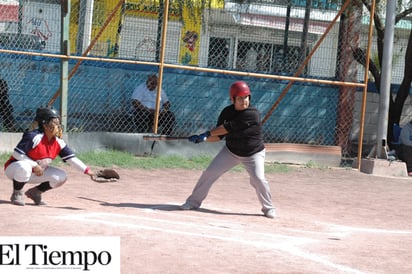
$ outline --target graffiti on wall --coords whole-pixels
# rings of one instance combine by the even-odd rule
[[[153,39],[149,37],[145,37],[136,45],[135,52],[135,58],[138,59],[150,60],[154,57],[156,50],[156,41]]]
[[[198,31],[189,30],[183,35],[182,40],[185,46],[185,48],[189,50],[189,51],[184,54],[181,60],[181,63],[185,65],[189,64],[193,59],[193,57],[192,55],[196,48],[196,44],[198,40],[199,36],[200,35],[196,32]]]
[[[46,41],[52,36],[52,33],[49,27],[48,21],[47,20],[40,17],[36,17],[32,16],[34,17],[29,18],[27,22],[27,27],[30,33],[34,34],[40,38],[41,42],[44,46],[46,45]],[[38,13],[40,14],[43,12],[41,8]]]

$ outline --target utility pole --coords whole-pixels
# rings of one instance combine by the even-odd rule
[[[387,150],[387,133],[389,109],[390,94],[390,90],[392,74],[392,63],[393,49],[394,31],[396,11],[396,1],[387,1],[386,14],[384,40],[383,56],[382,61],[381,83],[380,90],[379,115],[377,133],[377,140],[376,149],[377,157],[383,159],[387,158],[386,148]]]

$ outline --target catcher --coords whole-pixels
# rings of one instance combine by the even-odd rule
[[[6,176],[13,181],[13,192],[10,199],[13,205],[25,206],[23,192],[23,188],[26,183],[37,184],[37,186],[28,189],[24,194],[33,201],[35,205],[46,205],[42,198],[42,194],[47,191],[61,186],[67,181],[67,173],[59,168],[48,165],[59,155],[63,160],[87,175],[93,180],[98,181],[108,181],[117,180],[119,177],[115,171],[116,178],[104,178],[104,176],[109,177],[114,175],[109,172],[99,171],[95,173],[79,159],[75,155],[72,151],[61,138],[62,130],[59,113],[52,108],[39,108],[36,112],[35,121],[38,125],[38,128],[24,133],[22,138],[14,149],[13,153],[4,166]]]

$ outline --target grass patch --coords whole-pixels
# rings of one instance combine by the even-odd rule
[[[1,154],[0,155],[0,160],[2,164],[2,166],[3,166],[5,162],[9,159],[10,155],[11,154],[7,154],[3,153]]]
[[[84,163],[93,167],[110,168],[125,168],[132,169],[136,168],[153,170],[158,169],[178,169],[201,170],[205,169],[210,163],[214,156],[206,155],[193,157],[189,159],[181,156],[168,156],[146,157],[137,157],[131,153],[113,150],[106,150],[104,151],[91,151],[77,154],[77,157],[83,161]],[[279,163],[267,163],[265,166],[266,173],[285,173],[290,172],[294,169],[287,165]],[[63,161],[58,157],[53,161],[52,165],[57,166],[64,165]],[[244,166],[239,165],[231,169],[231,171],[236,172],[244,171]],[[9,158],[10,154],[0,154],[0,161],[3,163]]]
[[[266,163],[265,168],[265,172],[268,173],[287,173],[291,172],[295,170],[296,169],[288,165],[276,162],[272,162],[274,163]]]
[[[314,168],[322,170],[324,170],[328,169],[328,167],[324,165],[322,165],[311,160],[307,162],[305,166],[308,168]]]

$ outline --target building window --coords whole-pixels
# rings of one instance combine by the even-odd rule
[[[288,46],[286,52],[283,46],[276,45],[274,51],[273,65],[274,67],[273,72],[278,73],[294,74],[296,72],[300,65],[307,55],[308,51],[302,57],[301,49],[300,47],[292,46]],[[307,74],[307,65],[302,72],[303,75]]]
[[[298,68],[301,62],[308,53],[307,51],[305,56],[302,56],[300,47],[294,46],[288,46],[286,51],[283,46],[269,43],[262,43],[239,40],[237,44],[237,48],[231,47],[230,38],[223,38],[211,37],[209,41],[208,66],[210,68],[229,69],[233,68],[237,70],[242,71],[265,73],[290,74],[294,74]],[[303,74],[307,74],[307,66],[302,73]],[[230,58],[230,56],[234,56],[234,58]]]
[[[210,40],[209,44],[208,61],[208,67],[213,68],[218,68],[222,69],[229,68],[230,39],[229,38],[225,38],[211,37]]]

